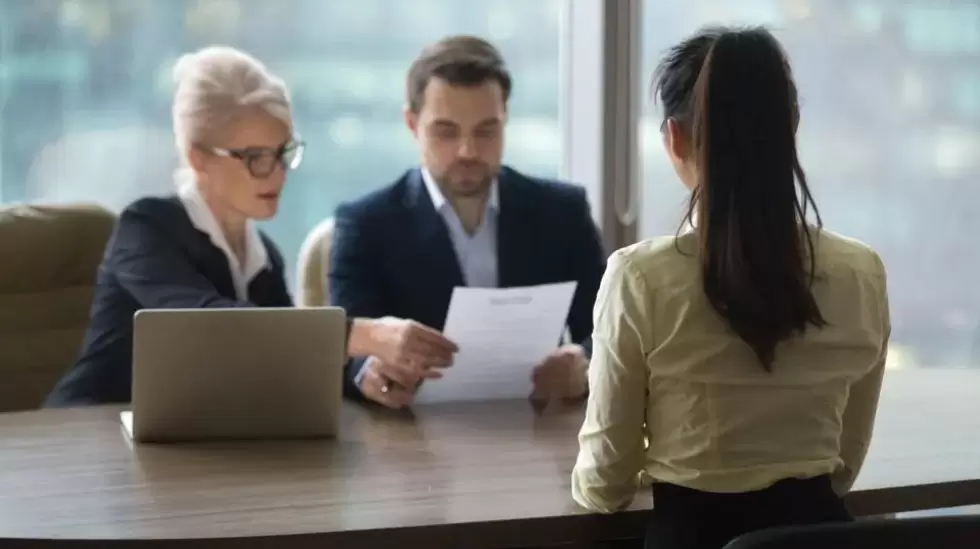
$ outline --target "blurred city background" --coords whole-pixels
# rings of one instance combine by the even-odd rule
[[[279,217],[264,227],[293,262],[306,233],[344,201],[391,181],[416,161],[417,153],[401,118],[406,69],[423,46],[448,34],[471,33],[490,39],[503,50],[515,78],[505,162],[528,173],[556,177],[562,160],[561,90],[563,59],[561,50],[562,12],[572,0],[21,0],[0,0],[0,203],[92,201],[117,210],[139,196],[169,192],[176,161],[170,127],[171,66],[181,53],[218,42],[242,48],[263,60],[292,86],[298,129],[309,145],[304,166],[291,176]],[[867,241],[881,252],[888,267],[893,323],[891,367],[963,367],[980,361],[980,253],[970,253],[980,220],[980,0],[646,0],[643,10],[643,97],[657,59],[668,46],[707,23],[768,24],[786,45],[796,72],[802,100],[801,152],[812,188],[827,228]],[[657,112],[648,100],[641,126],[643,169],[640,220],[642,237],[675,232],[685,197],[662,153]]]

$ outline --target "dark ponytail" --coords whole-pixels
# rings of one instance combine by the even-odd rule
[[[686,221],[696,220],[705,295],[714,309],[727,320],[734,332],[752,348],[765,369],[770,372],[778,343],[804,331],[808,325],[820,327],[826,324],[811,292],[814,273],[814,245],[806,218],[808,205],[814,209],[817,228],[822,224],[798,159],[795,136],[799,118],[797,95],[788,61],[778,41],[764,28],[743,29],[707,29],[672,49],[657,71],[656,88],[668,118],[676,121],[690,140],[689,157],[698,173],[698,185],[691,198]]]

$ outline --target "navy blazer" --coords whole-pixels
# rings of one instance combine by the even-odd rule
[[[167,308],[288,307],[293,305],[286,286],[282,256],[271,240],[261,235],[271,264],[253,279],[248,288],[249,301],[238,301],[227,256],[213,245],[208,235],[194,227],[180,199],[174,196],[165,198],[146,198],[136,201],[121,213],[98,271],[89,324],[78,361],[59,382],[46,401],[46,406],[66,406],[108,403],[125,403],[131,400],[133,316],[140,309]]]
[[[438,330],[443,330],[453,289],[465,283],[446,224],[432,204],[419,169],[411,169],[391,185],[337,209],[329,273],[331,304],[345,308],[350,317],[398,317],[414,320]],[[606,261],[599,232],[592,218],[585,191],[581,187],[526,176],[504,166],[498,176],[499,207],[497,249],[499,287],[516,287],[570,281],[578,281],[567,324],[573,340],[591,350],[592,311]],[[356,397],[361,395],[354,381],[364,358],[350,361],[345,371],[345,394]]]

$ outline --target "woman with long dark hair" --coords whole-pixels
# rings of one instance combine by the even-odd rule
[[[797,155],[796,136],[800,112],[790,65],[778,41],[765,29],[706,29],[671,49],[655,74],[655,88],[664,112],[663,142],[681,180],[692,192],[684,230],[674,237],[645,241],[617,252],[610,258],[596,304],[589,403],[572,480],[573,497],[583,507],[606,513],[630,503],[641,476],[653,481],[654,506],[646,538],[649,548],[718,549],[741,533],[773,526],[851,520],[841,498],[854,482],[869,445],[883,372],[890,328],[883,262],[870,247],[823,229]]]

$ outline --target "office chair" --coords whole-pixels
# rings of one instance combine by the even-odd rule
[[[724,549],[945,549],[975,549],[980,547],[980,516],[945,516],[903,519],[872,519],[853,522],[806,526],[780,527],[749,533],[730,542]]]
[[[297,285],[297,305],[303,307],[319,307],[329,305],[330,296],[328,279],[330,266],[330,254],[334,229],[334,220],[330,217],[317,225],[306,237],[301,247],[297,267],[298,278]]]
[[[57,381],[76,359],[87,326],[97,271],[115,221],[115,215],[98,206],[77,204],[60,206],[20,205],[0,207],[0,300],[0,412],[37,408]]]

